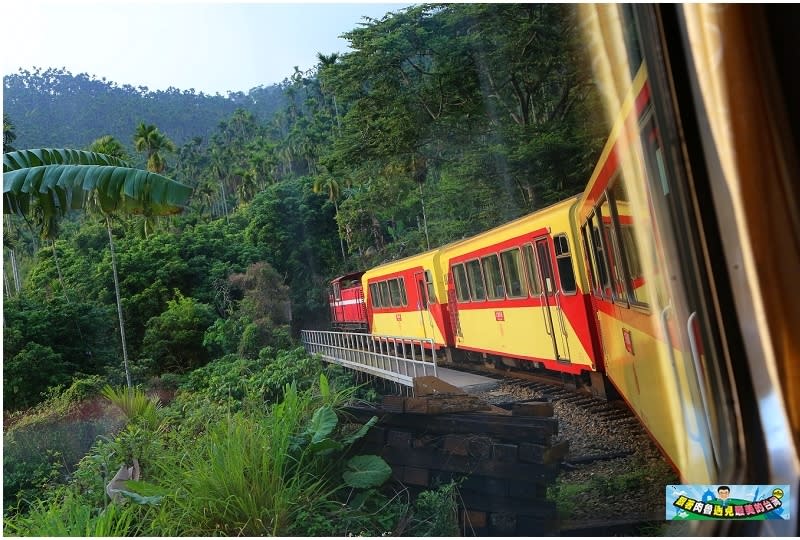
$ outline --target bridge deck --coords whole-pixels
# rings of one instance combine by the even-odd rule
[[[499,384],[499,381],[480,375],[462,372],[455,370],[438,366],[437,369],[437,377],[442,380],[452,385],[460,388],[468,393],[480,392],[494,388]]]
[[[398,383],[407,387],[413,387],[415,377],[434,376],[467,392],[477,392],[497,385],[497,381],[484,376],[462,372],[437,366],[437,352],[433,340],[394,336],[373,335],[361,333],[303,330],[302,335],[303,344],[307,352],[320,355],[323,360],[341,365],[346,368],[365,373]]]

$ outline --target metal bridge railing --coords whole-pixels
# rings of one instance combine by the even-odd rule
[[[338,364],[348,368],[373,375],[411,387],[414,377],[430,375],[437,376],[436,351],[433,340],[403,337],[342,332],[302,330],[302,341],[306,351],[311,354],[320,354],[325,361]]]

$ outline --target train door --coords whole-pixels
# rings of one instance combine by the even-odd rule
[[[417,288],[417,303],[416,308],[419,313],[424,338],[433,337],[428,335],[428,331],[427,326],[430,319],[429,312],[429,303],[426,291],[426,285],[424,272],[420,271],[414,273],[414,278]],[[426,318],[426,311],[428,315]]]
[[[569,350],[567,340],[567,332],[563,320],[560,303],[558,285],[556,281],[550,254],[550,244],[549,237],[543,237],[535,240],[535,250],[542,287],[540,295],[544,326],[552,342],[555,359],[569,362]]]

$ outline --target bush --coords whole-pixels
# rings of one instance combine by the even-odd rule
[[[258,396],[266,402],[275,402],[281,400],[286,384],[295,383],[300,390],[311,387],[322,371],[322,364],[318,358],[310,356],[301,347],[288,351],[279,351],[275,353],[272,348],[262,349],[257,360],[248,360],[235,355],[228,355],[192,372],[181,389],[202,393],[218,403],[227,402],[240,403],[249,395]]]
[[[4,409],[14,410],[30,406],[40,402],[45,391],[50,387],[67,384],[70,380],[76,366],[63,362],[62,355],[55,352],[51,347],[32,342],[27,344],[20,352],[4,362],[3,371],[4,381],[4,389],[3,393]]]
[[[202,346],[204,335],[216,318],[211,307],[177,293],[176,299],[168,302],[168,308],[161,315],[151,318],[147,323],[142,344],[142,355],[151,359],[150,368],[151,373],[157,375],[166,372],[182,373],[207,364],[210,359],[207,349]]]

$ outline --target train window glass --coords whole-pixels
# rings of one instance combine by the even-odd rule
[[[497,254],[493,254],[482,258],[483,273],[486,281],[488,299],[501,299],[505,298],[505,290],[499,260]]]
[[[453,265],[453,273],[457,298],[459,302],[466,302],[470,301],[469,288],[467,281],[466,271],[463,264]]]
[[[599,286],[595,292],[596,296],[604,296],[604,291],[610,291],[610,284],[606,261],[606,257],[600,232],[597,221],[600,217],[598,214],[589,219],[591,231],[593,247],[592,252],[598,272]]]
[[[606,250],[610,279],[612,283],[612,289],[606,290],[606,294],[615,300],[627,300],[626,288],[620,252],[609,201],[604,197],[599,208],[599,212],[603,225],[603,240]]]
[[[576,280],[570,252],[568,237],[564,234],[559,234],[554,237],[555,250],[561,288],[562,292],[566,294],[574,294],[577,292],[576,287]]]
[[[589,279],[591,291],[598,295],[598,288],[599,290],[597,272],[592,255],[592,251],[590,247],[590,238],[591,232],[590,225],[587,221],[581,229],[581,234],[583,243],[585,262]]]
[[[527,296],[527,287],[521,272],[521,257],[519,248],[517,248],[501,253],[501,257],[506,290],[509,297],[519,298]]]
[[[381,301],[381,307],[390,307],[391,305],[389,290],[389,286],[387,281],[382,281],[378,283]]]
[[[391,305],[394,307],[399,307],[403,305],[401,296],[400,291],[399,281],[396,279],[392,279],[388,281],[388,285],[390,296]]]
[[[403,306],[407,306],[408,304],[407,300],[407,296],[404,278],[402,277],[397,279],[399,287],[401,304]]]
[[[466,263],[467,274],[469,283],[472,301],[481,301],[486,299],[486,292],[481,269],[480,262],[477,260],[473,260]]]
[[[538,268],[532,245],[527,243],[523,248],[524,252],[526,272],[531,294],[538,297],[542,291]]]
[[[383,306],[380,301],[380,296],[378,290],[378,285],[372,282],[369,286],[370,295],[373,307],[379,308]]]
[[[340,284],[338,283],[334,283],[333,287],[335,300],[341,300],[341,293]]]
[[[639,251],[635,241],[634,224],[630,209],[630,203],[623,177],[619,177],[612,187],[609,194],[616,213],[615,223],[618,227],[618,236],[621,240],[621,246],[624,259],[630,303],[647,305],[646,289],[644,285],[644,279]]]
[[[428,307],[428,300],[423,280],[417,280],[419,300],[418,302],[417,309],[426,310]]]
[[[549,243],[545,240],[541,240],[536,243],[537,256],[539,264],[539,269],[541,273],[542,282],[544,286],[546,296],[550,296],[556,293],[556,285],[553,274],[551,258],[550,259]]]
[[[425,276],[425,280],[427,292],[427,297],[429,302],[436,303],[436,298],[432,274],[429,270],[425,270],[424,274]]]

